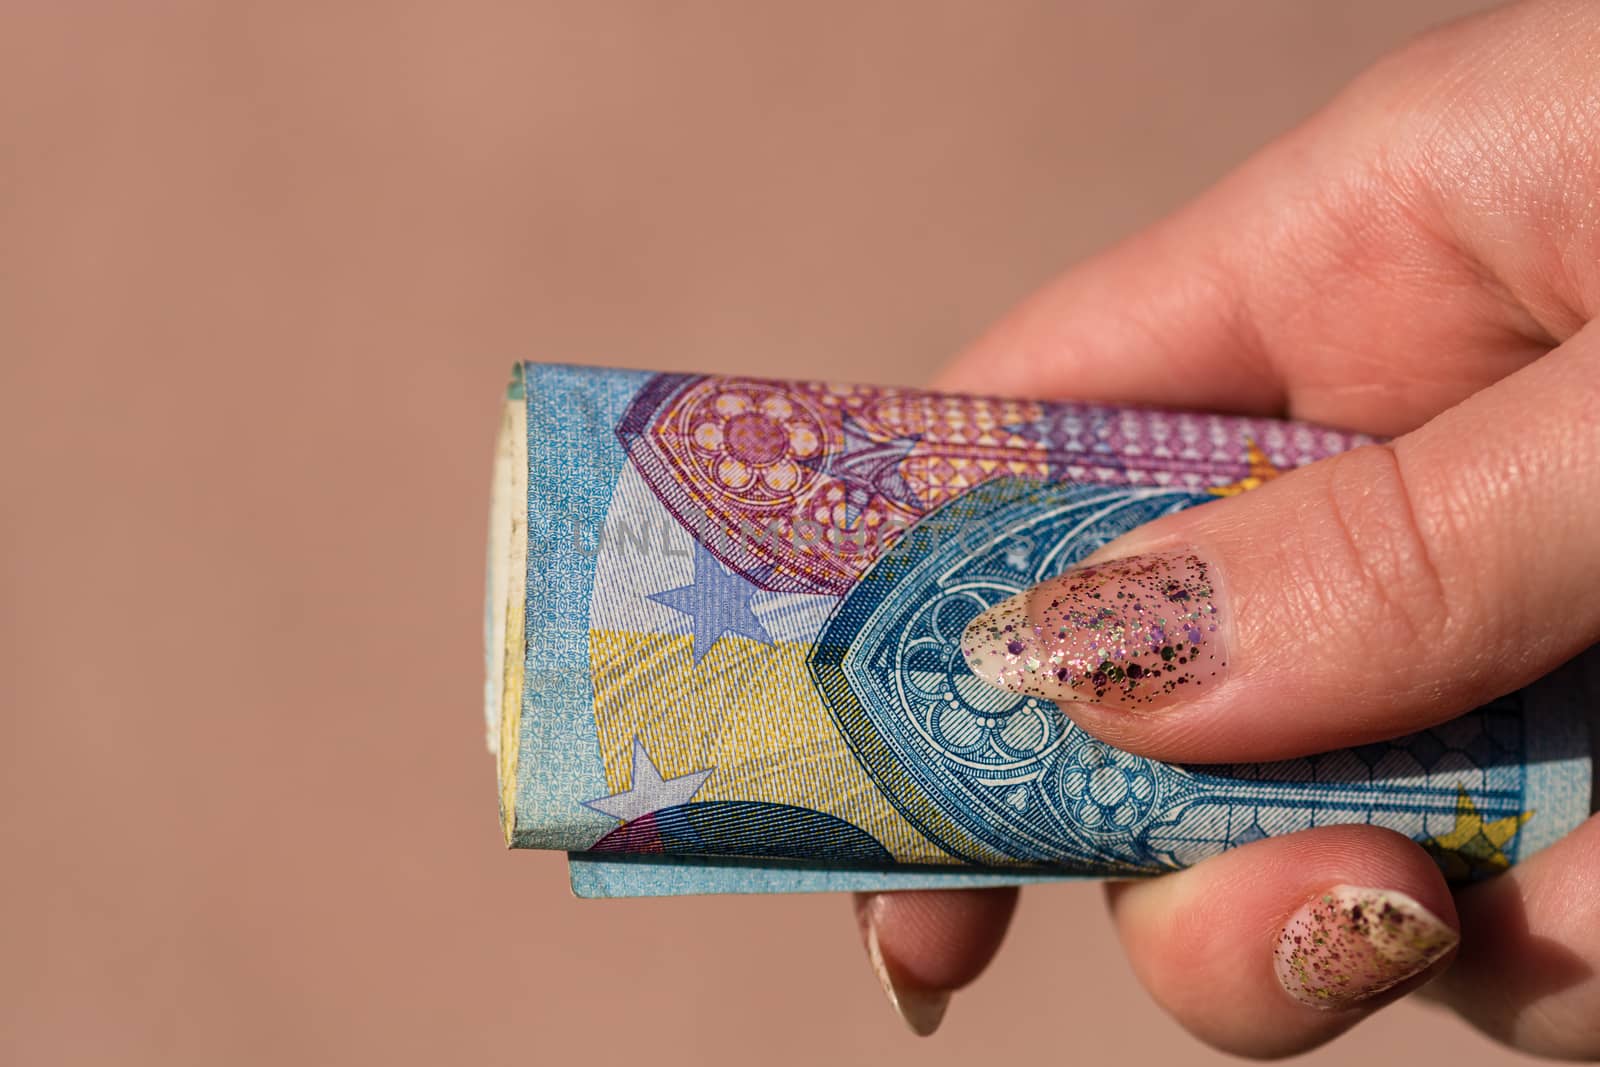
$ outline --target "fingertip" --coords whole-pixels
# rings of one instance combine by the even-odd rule
[[[870,965],[890,1005],[913,1033],[929,1037],[942,1023],[953,992],[976,978],[989,964],[1000,945],[1017,901],[1016,888],[859,894],[853,898],[857,922]]]
[[[1018,898],[1015,887],[976,890],[950,890],[865,894],[857,896],[856,907],[864,938],[875,932],[884,958],[909,982],[926,989],[956,990],[976,979],[989,964],[1001,945]]]
[[[919,1037],[931,1036],[942,1023],[952,994],[949,990],[927,988],[913,981],[898,964],[892,963],[883,951],[877,916],[884,900],[881,895],[858,899],[858,916],[870,965],[890,1006],[912,1032]]]
[[[1320,828],[1253,843],[1159,879],[1119,885],[1110,893],[1114,917],[1133,968],[1147,989],[1184,1027],[1214,1046],[1241,1055],[1272,1058],[1305,1051],[1334,1037],[1435,974],[1456,945],[1458,922],[1450,893],[1435,865],[1413,841],[1392,832],[1365,825]]]
[[[1574,1059],[1600,1058],[1600,925],[1597,921],[1597,889],[1600,885],[1600,815],[1595,815],[1561,840],[1500,875],[1462,888],[1457,894],[1464,941],[1458,960],[1429,992],[1488,1036],[1537,1055]]]

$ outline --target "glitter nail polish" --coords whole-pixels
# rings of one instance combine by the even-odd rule
[[[1059,701],[1069,700],[1154,709],[1201,693],[1219,683],[1227,664],[1222,626],[1211,563],[1191,551],[1137,555],[1079,568],[997,604],[974,619],[963,634],[961,649],[971,670],[981,678],[1002,688]]]
[[[1413,898],[1395,891],[1338,885],[1306,902],[1284,925],[1274,956],[1275,972],[1285,991],[1303,1004],[1327,1010],[1342,1009],[1384,991],[1420,973],[1448,952],[1460,939],[1456,932]]]

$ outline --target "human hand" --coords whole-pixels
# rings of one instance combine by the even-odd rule
[[[1600,638],[1600,325],[1600,8],[1570,2],[1514,5],[1440,29],[1383,60],[1328,106],[1176,215],[1070,272],[1022,305],[945,372],[939,384],[955,391],[1277,414],[1395,438],[1284,475],[1256,490],[1155,521],[1096,554],[1111,565],[1045,584],[975,623],[963,646],[979,676],[1056,699],[1079,726],[1123,749],[1176,763],[1288,758],[1402,735],[1448,719],[1536,679]],[[1200,1039],[1237,1054],[1274,1057],[1319,1045],[1419,985],[1500,1041],[1549,1056],[1600,1057],[1600,820],[1594,819],[1507,874],[1454,892],[1416,842],[1377,827],[1331,827],[1255,842],[1171,876],[1108,887],[1112,915],[1136,973],[1162,1006]],[[857,899],[857,917],[880,974],[916,1030],[936,1026],[949,992],[978,976],[998,948],[1016,897],[1009,891],[889,894]],[[1195,686],[1108,684],[1078,671],[1085,603],[1102,593],[1139,595],[1172,580],[1187,584],[1215,610],[1216,633],[1203,636]],[[1012,643],[1019,635],[1062,673],[1028,668]]]

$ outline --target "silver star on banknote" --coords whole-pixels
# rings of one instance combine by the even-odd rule
[[[633,746],[629,788],[618,793],[584,802],[584,806],[614,817],[625,823],[654,812],[686,803],[695,795],[713,773],[712,769],[701,770],[665,780],[646,750],[641,739],[636,737]]]

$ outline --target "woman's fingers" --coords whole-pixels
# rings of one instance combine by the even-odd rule
[[[1109,886],[1115,921],[1135,972],[1162,1007],[1191,1032],[1212,1045],[1243,1056],[1276,1057],[1303,1051],[1333,1038],[1377,1008],[1428,980],[1458,941],[1454,905],[1438,870],[1418,845],[1393,832],[1364,826],[1322,828],[1256,842],[1159,879]]]
[[[1600,305],[1597,121],[1596,25],[1586,4],[1552,3],[1491,12],[1430,35],[1369,73],[1321,114],[1277,142],[1180,214],[1073,271],[1014,312],[945,373],[941,387],[990,393],[1290,414],[1373,433],[1403,434],[1570,338]],[[1151,598],[1186,628],[1162,633],[1136,674],[1112,656],[1089,664],[1068,697],[1143,679],[1131,708],[1068,705],[1082,723],[1121,746],[1176,759],[1263,758],[1339,746],[1436,721],[1528,679],[1594,637],[1595,610],[1580,599],[1595,573],[1576,517],[1597,476],[1590,416],[1595,388],[1565,375],[1581,345],[1487,401],[1468,404],[1394,448],[1360,453],[1193,515],[1190,529],[1170,524],[1171,543],[1144,545],[1166,559],[1105,574],[1101,590]],[[890,970],[956,957],[982,963],[993,949],[950,955],[933,939],[899,944],[887,933],[877,945]],[[1143,698],[1168,686],[1180,699],[1157,712]],[[959,916],[964,897],[941,895],[932,907]],[[1191,693],[1220,693],[1225,671],[1240,705]],[[1186,529],[1210,556],[1181,552]],[[1153,642],[1155,628],[1131,624],[1125,629]],[[947,936],[966,943],[960,919]]]
[[[1596,816],[1555,844],[1497,878],[1462,889],[1457,897],[1463,940],[1458,962],[1428,993],[1448,1004],[1471,1023],[1499,1041],[1542,1055],[1584,1059],[1600,1058],[1600,818]]]
[[[1020,305],[935,379],[935,387],[956,392],[1192,408],[1259,414],[1281,413],[1287,404],[1283,388],[1252,333],[1241,280],[1219,254],[1218,236],[1229,229],[1233,186],[1257,179],[1238,177],[1189,208],[1083,263]]]
[[[1490,269],[1455,242],[1440,239],[1439,183],[1451,178],[1371,153],[1373,121],[1392,126],[1393,116],[1373,116],[1368,94],[1354,93],[1282,137],[1182,210],[1072,269],[1011,311],[936,379],[936,386],[956,391],[1300,417],[1375,434],[1402,433],[1549,349],[1550,338],[1499,286],[1483,283]]]
[[[1600,547],[1594,540],[1594,501],[1600,497],[1600,327],[1587,328],[1551,354],[1389,445],[1363,448],[1284,475],[1256,490],[1165,517],[1109,545],[1096,562],[1007,600],[974,620],[962,641],[973,672],[1002,687],[1057,701],[1080,725],[1120,748],[1171,761],[1266,760],[1328,750],[1405,734],[1452,717],[1545,674],[1600,638]]]
[[[1600,548],[1592,544],[1592,503],[1600,494],[1600,338],[1585,323],[1600,305],[1599,109],[1566,105],[1600,93],[1600,69],[1588,61],[1600,33],[1578,6],[1546,3],[1493,12],[1440,30],[1374,68],[1321,114],[1267,149],[1183,212],[1062,279],[1002,324],[944,378],[945,384],[992,391],[1265,410],[1286,400],[1292,412],[1357,430],[1412,431],[1391,445],[1362,449],[1281,477],[1259,490],[1151,523],[1101,555],[1127,557],[1050,582],[980,618],[963,643],[974,671],[1002,686],[1061,701],[1081,724],[1120,747],[1168,760],[1251,760],[1300,755],[1415,731],[1524,684],[1600,638],[1600,600],[1582,595],[1600,576]],[[1477,60],[1521,72],[1518,78],[1463,78]],[[1565,118],[1536,139],[1523,135],[1556,107]]]
[[[954,390],[1255,413],[1288,413],[1317,422],[1386,435],[1404,432],[1539,356],[1577,330],[1600,304],[1600,152],[1599,67],[1592,60],[1600,32],[1590,5],[1551,3],[1495,10],[1435,31],[1367,72],[1319,114],[1277,140],[1182,211],[1059,278],[1007,316],[945,372],[938,385]],[[1516,76],[1482,77],[1485,68]]]
[[[952,992],[976,978],[998,951],[1016,904],[1017,890],[1013,888],[975,890],[858,894],[855,899],[856,916],[868,957],[889,1001],[914,1032],[924,1037],[934,1032],[942,1020]]]

